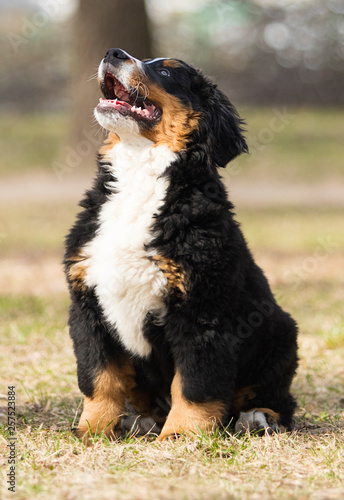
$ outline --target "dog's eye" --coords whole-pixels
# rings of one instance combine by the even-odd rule
[[[163,69],[159,69],[158,72],[163,76],[165,76],[169,77],[170,75],[169,69],[168,71],[166,68],[161,68]]]

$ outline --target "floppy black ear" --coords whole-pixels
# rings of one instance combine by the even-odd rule
[[[235,108],[230,102],[226,95],[215,87],[213,96],[210,100],[210,139],[210,143],[215,163],[221,167],[225,167],[227,163],[242,153],[249,151],[243,133],[243,128],[244,122],[239,116]]]

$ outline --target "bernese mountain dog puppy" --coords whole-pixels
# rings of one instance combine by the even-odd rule
[[[233,208],[218,170],[247,149],[242,128],[243,122],[226,96],[202,73],[180,60],[159,58],[140,61],[121,49],[109,49],[99,67],[99,83],[103,96],[95,110],[96,120],[110,133],[98,156],[98,171],[93,187],[86,193],[76,222],[66,239],[65,270],[71,294],[70,331],[76,356],[79,387],[85,397],[83,410],[76,432],[77,436],[86,437],[88,433],[103,432],[110,438],[120,431],[127,403],[143,418],[152,418],[162,426],[158,440],[184,433],[190,434],[235,422],[235,431],[261,429],[265,432],[290,427],[296,403],[289,390],[297,365],[297,328],[295,322],[276,302],[263,272],[255,263],[233,213]]]

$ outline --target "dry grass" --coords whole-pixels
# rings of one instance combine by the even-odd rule
[[[335,211],[258,211],[242,210],[239,214],[246,235],[259,263],[263,266],[280,301],[298,320],[300,327],[300,367],[292,388],[299,402],[295,431],[290,434],[260,438],[253,436],[238,437],[225,431],[209,436],[201,435],[171,443],[158,444],[153,440],[128,438],[114,444],[95,437],[93,447],[87,449],[68,431],[80,410],[81,397],[77,389],[74,357],[66,326],[68,299],[60,266],[63,237],[73,218],[75,210],[63,204],[52,204],[44,210],[33,204],[7,211],[5,239],[0,266],[2,273],[0,304],[2,315],[1,383],[0,418],[3,424],[0,441],[3,481],[7,472],[6,387],[15,384],[17,395],[17,498],[82,499],[226,499],[230,498],[263,500],[281,498],[309,500],[343,499],[344,427],[344,326],[342,316],[344,270],[342,215]],[[320,259],[315,252],[320,238],[327,238],[330,243]],[[3,487],[3,499],[11,494]]]
[[[16,497],[22,499],[35,497],[57,499],[94,499],[98,498],[145,499],[170,499],[265,498],[342,498],[343,492],[341,488],[343,451],[343,438],[334,432],[316,436],[297,433],[289,435],[266,438],[225,436],[200,437],[194,440],[181,440],[176,443],[160,444],[128,439],[125,443],[96,443],[93,448],[87,449],[66,435],[57,437],[50,431],[31,431],[31,436],[27,431],[19,442],[20,452],[18,457],[19,473],[27,479]]]

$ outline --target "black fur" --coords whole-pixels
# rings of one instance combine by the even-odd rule
[[[148,313],[143,331],[153,348],[150,360],[134,359],[138,385],[155,398],[167,397],[174,372],[178,368],[182,374],[184,397],[190,401],[199,403],[218,399],[226,402],[228,409],[227,422],[233,415],[232,401],[236,390],[253,385],[255,397],[242,406],[243,411],[256,407],[267,407],[280,414],[282,426],[290,427],[296,403],[288,390],[297,366],[297,329],[294,320],[276,303],[264,274],[254,261],[233,213],[233,208],[216,167],[223,166],[240,153],[248,150],[242,131],[242,122],[227,97],[199,72],[183,63],[184,67],[176,69],[179,75],[167,83],[161,83],[165,90],[188,102],[202,115],[197,130],[191,133],[187,148],[178,154],[178,158],[165,172],[169,187],[161,211],[156,215],[152,230],[152,239],[147,248],[172,261],[183,270],[186,276],[186,293],[182,294],[179,289],[171,289],[165,298],[167,313],[164,324],[160,324]],[[107,324],[93,290],[74,289],[71,285],[70,331],[78,364],[79,387],[84,394],[91,398],[95,374],[110,360],[120,363],[128,355],[120,345],[115,329]],[[83,209],[66,240],[65,264],[67,276],[71,257],[95,236],[98,225],[97,215],[107,196],[106,182],[113,180],[99,156],[98,174],[93,187],[86,195],[81,205]],[[154,68],[151,64],[148,70],[153,72]]]

